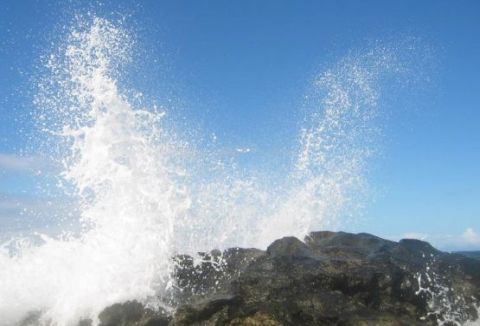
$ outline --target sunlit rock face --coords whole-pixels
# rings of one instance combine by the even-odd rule
[[[275,241],[265,250],[233,248],[222,252],[216,250],[202,255],[202,261],[196,263],[190,256],[177,256],[175,303],[177,307],[173,312],[155,312],[135,302],[129,302],[110,307],[102,312],[99,319],[102,325],[474,325],[478,317],[477,309],[480,297],[480,261],[462,255],[445,253],[437,250],[425,242],[417,240],[388,241],[369,234],[353,234],[341,232],[313,232],[302,241],[294,237],[286,237]]]

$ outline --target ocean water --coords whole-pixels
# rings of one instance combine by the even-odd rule
[[[236,170],[230,160],[219,161],[211,145],[208,149],[195,147],[189,139],[181,139],[166,118],[169,108],[143,107],[131,89],[120,89],[118,79],[135,50],[135,37],[124,25],[98,17],[90,17],[73,23],[62,43],[55,45],[45,63],[47,74],[38,82],[36,123],[49,140],[44,152],[63,167],[58,176],[58,188],[78,204],[80,215],[74,229],[67,228],[55,236],[35,232],[33,237],[13,237],[1,245],[0,253],[0,324],[11,325],[23,319],[29,312],[40,312],[40,321],[46,325],[74,325],[82,318],[96,319],[101,310],[114,303],[136,299],[146,304],[172,309],[162,298],[174,284],[170,277],[173,267],[171,257],[177,253],[195,254],[199,251],[236,246],[264,248],[275,239],[289,234],[301,238],[311,231],[342,226],[339,216],[355,209],[366,188],[366,173],[370,157],[375,153],[379,128],[375,121],[380,113],[381,83],[386,76],[401,74],[404,69],[392,48],[379,46],[345,56],[314,78],[306,97],[306,118],[296,136],[298,143],[289,173],[275,190],[268,179]]]

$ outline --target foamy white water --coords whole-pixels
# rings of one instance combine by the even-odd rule
[[[152,304],[161,304],[158,298],[171,286],[172,255],[232,246],[265,247],[276,238],[292,234],[302,239],[309,231],[340,226],[338,217],[355,207],[357,198],[364,190],[366,165],[375,147],[375,119],[378,112],[379,84],[386,73],[395,72],[397,65],[394,52],[381,48],[346,57],[316,78],[306,99],[305,122],[298,135],[299,144],[290,173],[276,190],[269,188],[270,181],[238,172],[225,160],[214,173],[207,172],[200,178],[193,169],[210,169],[214,162],[206,163],[192,155],[181,156],[186,152],[215,157],[174,138],[162,118],[164,113],[152,108],[147,109],[134,107],[128,97],[130,90],[120,90],[116,78],[129,59],[134,41],[122,26],[100,18],[94,18],[74,26],[64,43],[52,54],[47,63],[50,73],[41,85],[37,102],[39,106],[38,123],[54,140],[63,155],[61,160],[65,168],[60,176],[65,188],[78,202],[81,208],[81,229],[76,236],[66,234],[54,238],[41,235],[42,241],[40,245],[13,239],[0,251],[0,315],[5,325],[13,324],[32,311],[42,311],[42,323],[57,325],[74,325],[80,318],[91,318],[95,321],[97,314],[108,305],[133,299]]]
[[[79,237],[50,238],[43,236],[44,243],[39,246],[24,246],[11,256],[4,248],[0,257],[0,306],[1,324],[10,325],[22,318],[28,311],[42,311],[44,324],[51,321],[56,325],[71,325],[83,317],[95,318],[102,308],[113,303],[135,298],[145,301],[167,287],[171,261],[173,228],[176,215],[182,213],[188,203],[173,180],[175,172],[168,169],[168,141],[161,141],[163,135],[157,124],[162,114],[133,108],[117,88],[116,81],[112,77],[114,66],[128,57],[130,40],[125,31],[103,19],[95,18],[91,23],[72,31],[60,56],[52,55],[48,63],[51,70],[52,85],[58,88],[39,95],[39,105],[49,105],[42,109],[41,116],[45,117],[45,127],[57,135],[58,141],[68,146],[64,159],[63,179],[73,186],[82,209],[81,219],[84,230]]]

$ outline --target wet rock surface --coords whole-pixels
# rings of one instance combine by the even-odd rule
[[[427,243],[419,240],[402,240],[397,243],[366,234],[352,234],[340,232],[314,232],[303,241],[293,237],[287,237],[274,241],[266,251],[236,248],[202,254],[202,262],[194,265],[194,258],[187,256],[176,257],[178,267],[176,273],[177,289],[175,294],[177,310],[171,315],[146,309],[136,302],[115,305],[104,310],[99,316],[101,325],[320,325],[452,325],[478,319],[477,310],[480,294],[480,261],[458,254],[450,254],[438,251]]]

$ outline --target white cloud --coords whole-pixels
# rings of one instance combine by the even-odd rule
[[[33,229],[37,230],[41,228],[57,226],[62,223],[72,223],[77,220],[79,215],[78,208],[69,198],[57,197],[44,197],[24,195],[19,195],[0,193],[0,243],[3,236],[7,233],[15,231],[27,231]]]
[[[8,194],[4,193],[0,193],[0,213],[8,211],[19,210],[34,210],[41,209],[46,210],[50,207],[52,203],[52,199],[38,198],[33,196]]]
[[[37,155],[25,156],[18,155],[16,154],[0,153],[0,173],[3,169],[3,171],[27,173],[39,174],[45,170],[50,168],[53,166],[52,162],[45,157]]]
[[[480,245],[480,236],[479,234],[475,232],[473,228],[469,227],[470,228],[467,228],[461,236],[462,240],[467,244],[472,245]]]
[[[12,170],[19,171],[30,170],[33,160],[30,158],[26,157],[22,157],[12,154],[8,154],[0,153],[0,168],[7,170]]]

